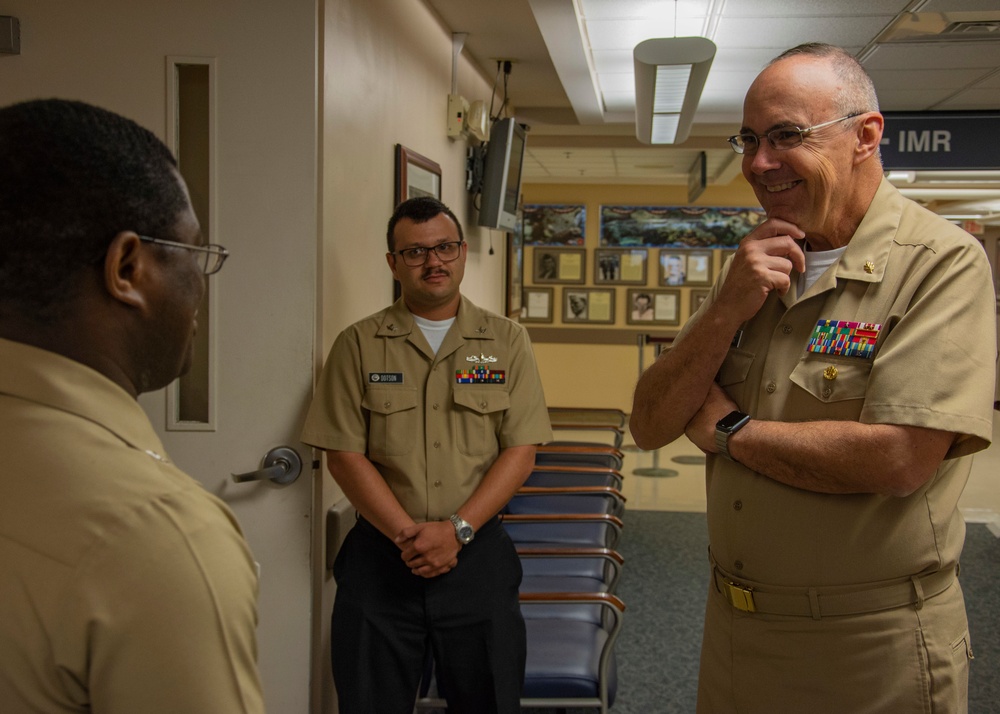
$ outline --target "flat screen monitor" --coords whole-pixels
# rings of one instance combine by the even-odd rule
[[[514,232],[517,225],[517,213],[526,136],[525,129],[511,117],[494,122],[486,149],[484,165],[479,217],[479,226]]]

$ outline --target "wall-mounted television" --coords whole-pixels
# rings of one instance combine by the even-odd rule
[[[495,122],[492,128],[484,162],[479,218],[478,222],[480,226],[511,231],[515,231],[517,224],[517,209],[519,200],[522,168],[526,139],[526,130],[512,118],[506,118]]]

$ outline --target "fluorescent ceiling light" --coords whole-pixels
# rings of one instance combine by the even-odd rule
[[[636,136],[643,143],[667,144],[680,143],[686,139],[716,51],[716,46],[712,41],[702,37],[648,39],[638,44],[633,52],[636,92]]]

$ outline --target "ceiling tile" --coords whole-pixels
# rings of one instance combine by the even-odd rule
[[[825,19],[806,19],[799,17],[778,17],[735,19],[725,16],[720,22],[716,36],[716,44],[736,48],[772,48],[783,50],[801,43],[818,41],[844,46],[863,46],[895,16],[856,16],[840,18],[835,23]]]
[[[1000,65],[1000,42],[970,42],[936,43],[921,42],[919,43],[892,43],[880,44],[864,62],[865,67],[870,71],[883,70],[906,70],[910,71],[937,70],[949,70],[965,68],[994,68]]]
[[[725,18],[836,17],[893,16],[902,11],[910,4],[909,0],[836,0],[836,2],[822,2],[795,0],[727,0],[725,7]]]

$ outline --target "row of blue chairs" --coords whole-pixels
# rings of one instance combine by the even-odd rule
[[[613,704],[617,689],[617,667],[613,650],[622,625],[625,606],[616,593],[624,562],[616,549],[622,534],[625,499],[622,492],[622,453],[619,449],[624,422],[624,413],[605,418],[590,411],[549,409],[554,429],[596,436],[595,440],[557,441],[538,448],[534,470],[503,511],[503,524],[521,557],[523,573],[520,598],[527,634],[527,655],[525,683],[521,699],[522,708],[591,708],[606,713]],[[431,662],[415,711],[444,710],[445,702],[437,693],[433,677],[433,666]]]
[[[556,442],[538,450],[535,469],[508,507],[503,523],[521,555],[523,572],[521,604],[528,635],[528,654],[522,708],[593,708],[606,713],[615,700],[618,677],[614,646],[622,626],[625,606],[616,593],[624,562],[617,549],[623,530],[622,455],[617,446],[585,442]]]

